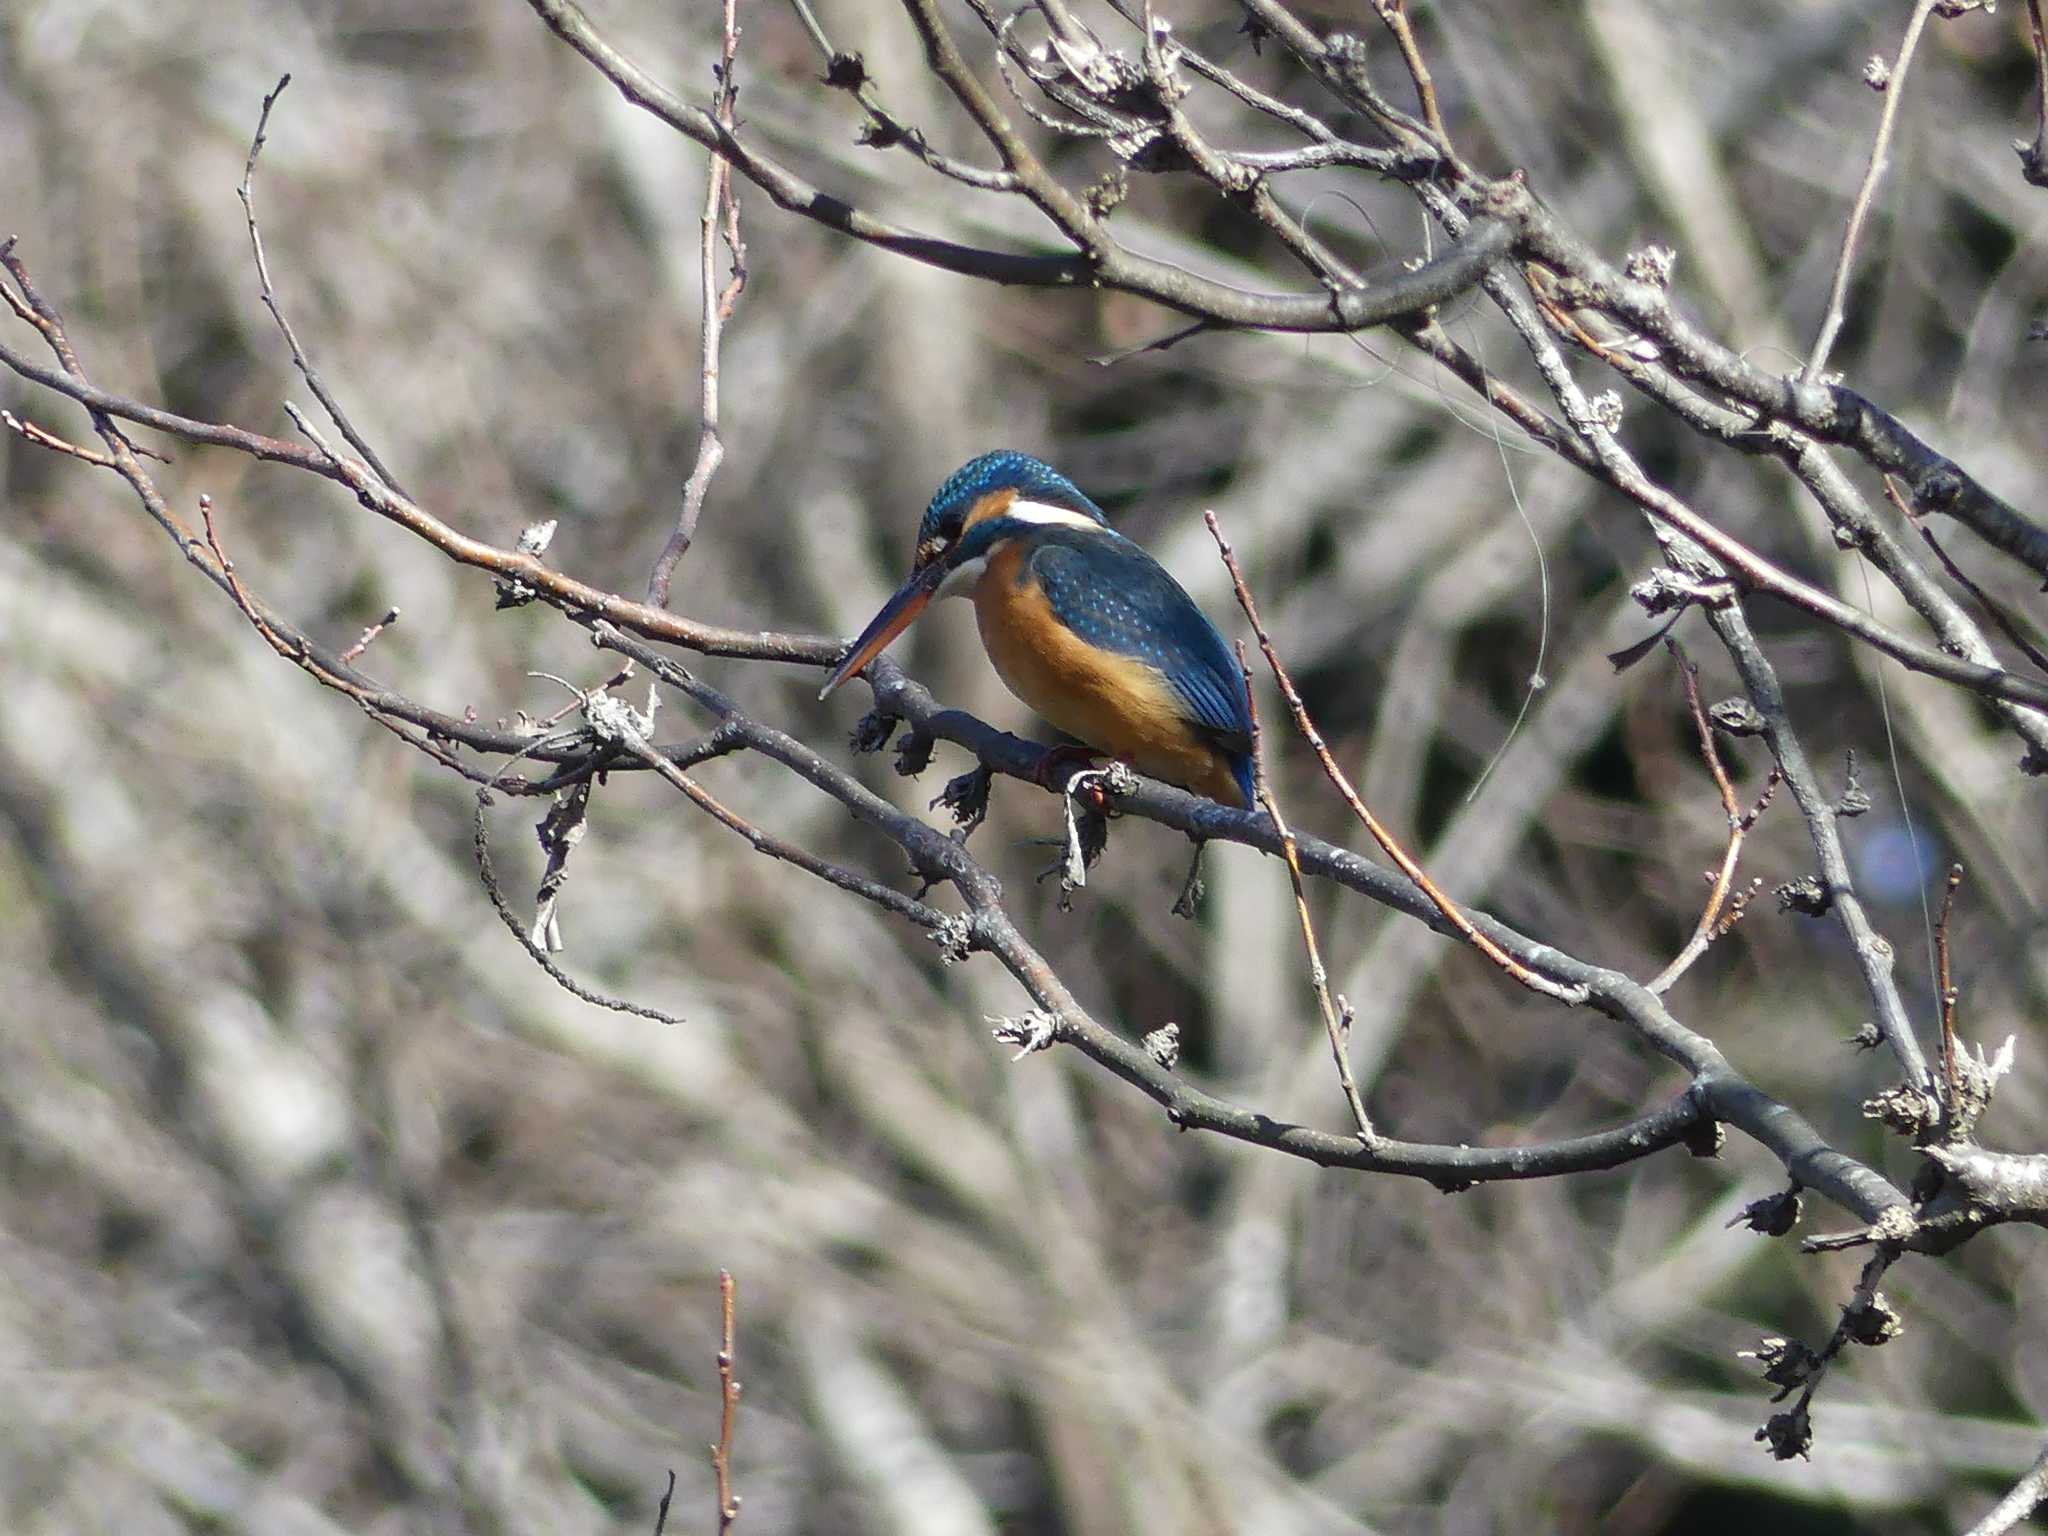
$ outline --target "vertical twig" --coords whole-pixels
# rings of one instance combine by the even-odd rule
[[[2033,142],[2015,141],[2014,147],[2021,157],[2023,176],[2031,185],[2048,187],[2048,29],[2044,24],[2041,0],[2027,0],[2030,30],[2036,64],[2037,130]]]
[[[1298,731],[1313,750],[1328,777],[1352,811],[1395,865],[1424,893],[1455,932],[1510,977],[1528,989],[1574,1005],[1585,998],[1583,987],[1567,987],[1540,975],[1513,958],[1479,930],[1454,902],[1442,892],[1363,802],[1322,738],[1265,630],[1235,554],[1213,510],[1205,513],[1205,520],[1230,575],[1236,595],[1288,705]]]
[[[1451,151],[1450,138],[1441,114],[1433,80],[1422,55],[1407,14],[1406,0],[1375,0],[1377,12],[1394,37],[1413,80],[1426,123],[1437,138],[1439,151],[1448,156]]]
[[[655,563],[649,582],[649,603],[667,608],[674,569],[692,544],[712,479],[725,456],[719,420],[720,349],[724,324],[729,320],[746,282],[745,247],[740,234],[738,205],[729,162],[717,149],[710,154],[700,240],[700,273],[702,293],[700,356],[701,430],[696,460],[686,483],[677,523]],[[724,0],[724,27],[714,116],[728,131],[735,126],[737,87],[735,64],[739,33],[736,14],[737,0]],[[717,284],[716,251],[721,235],[728,251],[729,277],[722,291]]]
[[[414,499],[355,427],[301,345],[276,296],[254,208],[253,180],[258,160],[267,140],[267,127],[272,111],[293,77],[287,72],[262,100],[258,122],[245,163],[245,173],[237,192],[244,209],[262,301],[286,342],[294,364],[340,433],[384,484],[408,500]]]
[[[1845,300],[1861,231],[1886,166],[1888,151],[1910,64],[1927,21],[1938,0],[1917,0],[1895,61],[1891,64],[1884,87],[1885,99],[1866,172],[1850,212],[1823,319],[1809,358],[1800,375],[1800,383],[1812,383],[1821,374],[1845,318]]]
[[[667,1471],[667,1482],[665,1490],[658,1503],[656,1523],[653,1536],[663,1536],[675,1489],[676,1480],[673,1468]]]
[[[721,1389],[720,1438],[709,1451],[716,1482],[719,1522],[718,1529],[722,1536],[731,1529],[740,1512],[741,1498],[731,1490],[730,1458],[734,1426],[741,1385],[734,1376],[735,1350],[735,1282],[730,1272],[722,1269],[719,1276],[721,1303],[721,1346],[716,1360]]]
[[[1944,1080],[1952,1107],[1958,1103],[1961,1090],[1957,1064],[1955,1016],[1959,994],[1952,982],[1951,965],[1950,926],[1954,901],[1964,874],[1963,865],[1955,862],[1949,871],[1936,932],[1936,941],[1941,1037],[1941,1062]]]
[[[1296,840],[1273,795],[1264,756],[1262,734],[1245,647],[1240,640],[1235,649],[1245,688],[1251,731],[1255,797],[1273,821],[1281,839],[1283,857],[1289,872],[1298,920],[1309,962],[1311,982],[1326,1029],[1344,1096],[1354,1118],[1360,1140],[1370,1148],[1379,1140],[1363,1103],[1350,1063],[1348,1039],[1353,1013],[1349,1003],[1340,998],[1333,1001],[1307,901]]]

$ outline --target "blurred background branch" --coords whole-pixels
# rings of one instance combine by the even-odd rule
[[[1369,38],[1275,4],[660,8],[462,0],[440,8],[164,6],[121,19],[34,0],[0,18],[0,207],[10,209],[0,619],[0,953],[19,988],[0,1081],[6,1338],[33,1381],[0,1444],[9,1528],[376,1529],[650,1529],[662,1466],[679,1466],[676,1511],[728,1507],[701,1457],[729,1407],[700,1335],[721,1266],[745,1282],[749,1394],[730,1469],[759,1530],[1463,1529],[1543,1511],[1566,1531],[1881,1520],[1900,1530],[1967,1526],[2036,1461],[2048,1376],[2017,1330],[2040,1280],[2032,1158],[1968,1140],[1996,1085],[1989,1138],[2039,1120],[2045,854],[2048,689],[2030,644],[2048,538],[2028,498],[2040,460],[2039,197],[2000,146],[2037,118],[2038,19],[1937,5],[1882,102],[1860,76],[1908,22],[1847,5],[1380,6]],[[906,767],[984,768],[973,853],[929,818],[930,790],[842,747],[813,679],[902,567],[917,508],[960,459],[1009,442],[1058,462],[1222,619],[1230,596],[1199,519],[1222,508],[1275,641],[1334,758],[1492,943],[1594,1006],[1571,1012],[1502,984],[1412,885],[1357,856],[1310,753],[1270,754],[1380,1140],[1361,1146],[1299,987],[1295,921],[1270,822],[1144,785],[1068,915],[1031,881],[1060,808],[1025,780],[1041,754],[952,614],[870,676]],[[512,957],[467,866],[471,794],[458,775],[521,795],[578,793],[573,874],[558,822],[528,859],[572,937],[567,972],[685,1023],[593,1010]],[[593,635],[711,721],[674,742],[598,684]],[[1666,665],[1605,662],[1667,620],[1706,637],[1704,737]],[[1701,873],[1725,891],[1737,851],[1782,900],[1702,947]],[[1872,1266],[1792,1250],[1801,1185],[1849,1212]],[[630,600],[659,538],[691,551],[685,613]],[[1015,1064],[964,1022],[1030,1012],[1055,1048]],[[1168,919],[1188,837],[1213,845],[1198,922]],[[1777,772],[1803,815],[1743,820],[1726,790]],[[1946,1007],[1978,1048],[1938,1082],[1923,1061]],[[1954,859],[1972,868],[1935,965],[1931,894]],[[284,411],[298,365],[350,448]],[[724,168],[766,195],[742,258]],[[1908,529],[1933,512],[1958,524],[1929,567]],[[1841,324],[1804,371],[1786,341]],[[572,728],[539,673],[580,690]]]

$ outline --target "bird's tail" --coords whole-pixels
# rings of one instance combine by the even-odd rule
[[[1230,764],[1232,775],[1242,795],[1242,804],[1245,809],[1257,809],[1253,763],[1249,753],[1232,757]]]

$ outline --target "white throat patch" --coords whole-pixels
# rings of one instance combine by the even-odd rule
[[[989,556],[983,555],[957,566],[944,577],[934,592],[933,600],[938,601],[953,597],[970,595],[986,568]]]

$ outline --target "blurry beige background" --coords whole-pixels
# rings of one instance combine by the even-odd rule
[[[601,793],[563,905],[571,972],[685,1017],[678,1028],[595,1010],[555,989],[492,918],[468,855],[469,790],[275,657],[106,476],[0,437],[0,1525],[15,1532],[642,1532],[674,1467],[673,1531],[711,1530],[718,1268],[738,1276],[742,1532],[1413,1531],[1948,1530],[2035,1456],[2048,1400],[2041,1244],[2012,1231],[1892,1271],[1906,1336],[1852,1359],[1820,1395],[1812,1462],[1777,1465],[1751,1440],[1768,1395],[1735,1352],[1763,1333],[1823,1333],[1856,1268],[1723,1226],[1780,1174],[1741,1139],[1714,1163],[1668,1153],[1619,1173],[1448,1196],[1174,1133],[1152,1106],[1059,1051],[1012,1065],[981,1022],[1023,1002],[989,961],[943,970],[925,938],[746,847],[657,786],[620,774]],[[988,289],[831,240],[742,189],[752,278],[724,348],[726,459],[675,602],[705,620],[850,634],[894,583],[931,488],[981,448],[1039,451],[1106,503],[1221,619],[1234,618],[1199,513],[1221,510],[1328,733],[1447,887],[1576,952],[1647,976],[1684,940],[1724,828],[1661,655],[1617,677],[1602,656],[1647,631],[1625,596],[1650,547],[1629,511],[1488,420],[1469,395],[1389,340],[1211,338],[1097,367],[1173,323],[1126,301]],[[12,0],[0,13],[0,218],[105,386],[287,435],[282,400],[311,404],[259,302],[236,190],[261,95],[289,70],[256,189],[279,297],[354,419],[425,505],[494,542],[559,517],[551,559],[589,581],[638,593],[695,452],[699,153],[625,104],[513,0]],[[1655,238],[1679,248],[1679,292],[1726,337],[1780,362],[1811,333],[1877,112],[1861,64],[1895,45],[1904,5],[1483,2],[1422,9],[1454,131],[1488,169],[1516,166],[1611,256]],[[1938,25],[1920,56],[1838,366],[2023,506],[2039,503],[2045,346],[2021,339],[2043,301],[2048,195],[2023,184],[2007,141],[2032,129],[2023,8]],[[1878,810],[1847,828],[1861,879],[1926,1019],[1920,875],[1964,859],[1964,1032],[2021,1049],[1986,1136],[2026,1148],[2045,1110],[2037,1018],[2048,986],[2043,792],[1967,703],[1757,608],[1810,748],[1835,779],[1851,746]],[[1007,781],[976,841],[1032,935],[1101,1017],[1134,1035],[1176,1020],[1205,1083],[1273,1114],[1343,1124],[1277,864],[1219,848],[1200,922],[1169,918],[1185,841],[1129,822],[1070,915],[1034,884],[1055,802]],[[1676,1081],[1605,1022],[1526,1001],[1466,953],[1324,889],[1317,910],[1376,1113],[1395,1134],[1456,1141],[1551,1137],[1624,1119]],[[181,446],[161,482],[189,510],[206,491],[249,579],[313,631],[342,642],[398,604],[369,664],[415,698],[496,719],[561,703],[530,670],[601,676],[586,642],[542,607],[494,613],[489,585],[304,478]],[[1841,1046],[1866,1008],[1834,927],[1762,909],[1673,994],[1678,1013],[1853,1152],[1911,1171],[1856,1114],[1886,1068]],[[1047,232],[868,148],[786,8],[745,0],[742,119],[824,185],[926,227],[996,241]],[[1626,432],[1648,463],[1747,539],[1862,603],[1865,586],[1766,465],[1714,456],[1635,405]],[[1178,182],[1140,182],[1121,225],[1135,246],[1269,286],[1292,280],[1255,232]],[[779,832],[897,879],[901,860],[789,777],[745,757],[706,770],[713,791]],[[716,8],[603,0],[592,15],[643,66],[700,101],[709,90]],[[892,8],[826,0],[834,40],[862,50],[895,111],[970,151]],[[1335,175],[1287,191],[1356,260],[1412,253],[1424,235],[1406,195]],[[753,711],[840,755],[863,690],[818,707],[813,673],[705,663]],[[957,611],[924,625],[905,657],[945,698],[1023,728]],[[1165,7],[1202,47],[1279,88],[1221,0]],[[1289,749],[1278,779],[1301,824],[1356,842],[1307,762]],[[1781,881],[1812,859],[1785,806],[1766,819],[1745,870]],[[500,803],[492,822],[507,879],[531,889],[535,805]],[[865,759],[871,783],[919,808],[965,761],[945,747],[918,783]],[[77,436],[79,413],[6,378],[0,405]],[[1525,362],[1468,301],[1453,328],[1503,372]],[[1956,557],[2015,606],[2039,600],[1956,532]],[[1540,662],[1547,685],[1476,797]],[[1732,690],[1702,637],[1710,699]]]

